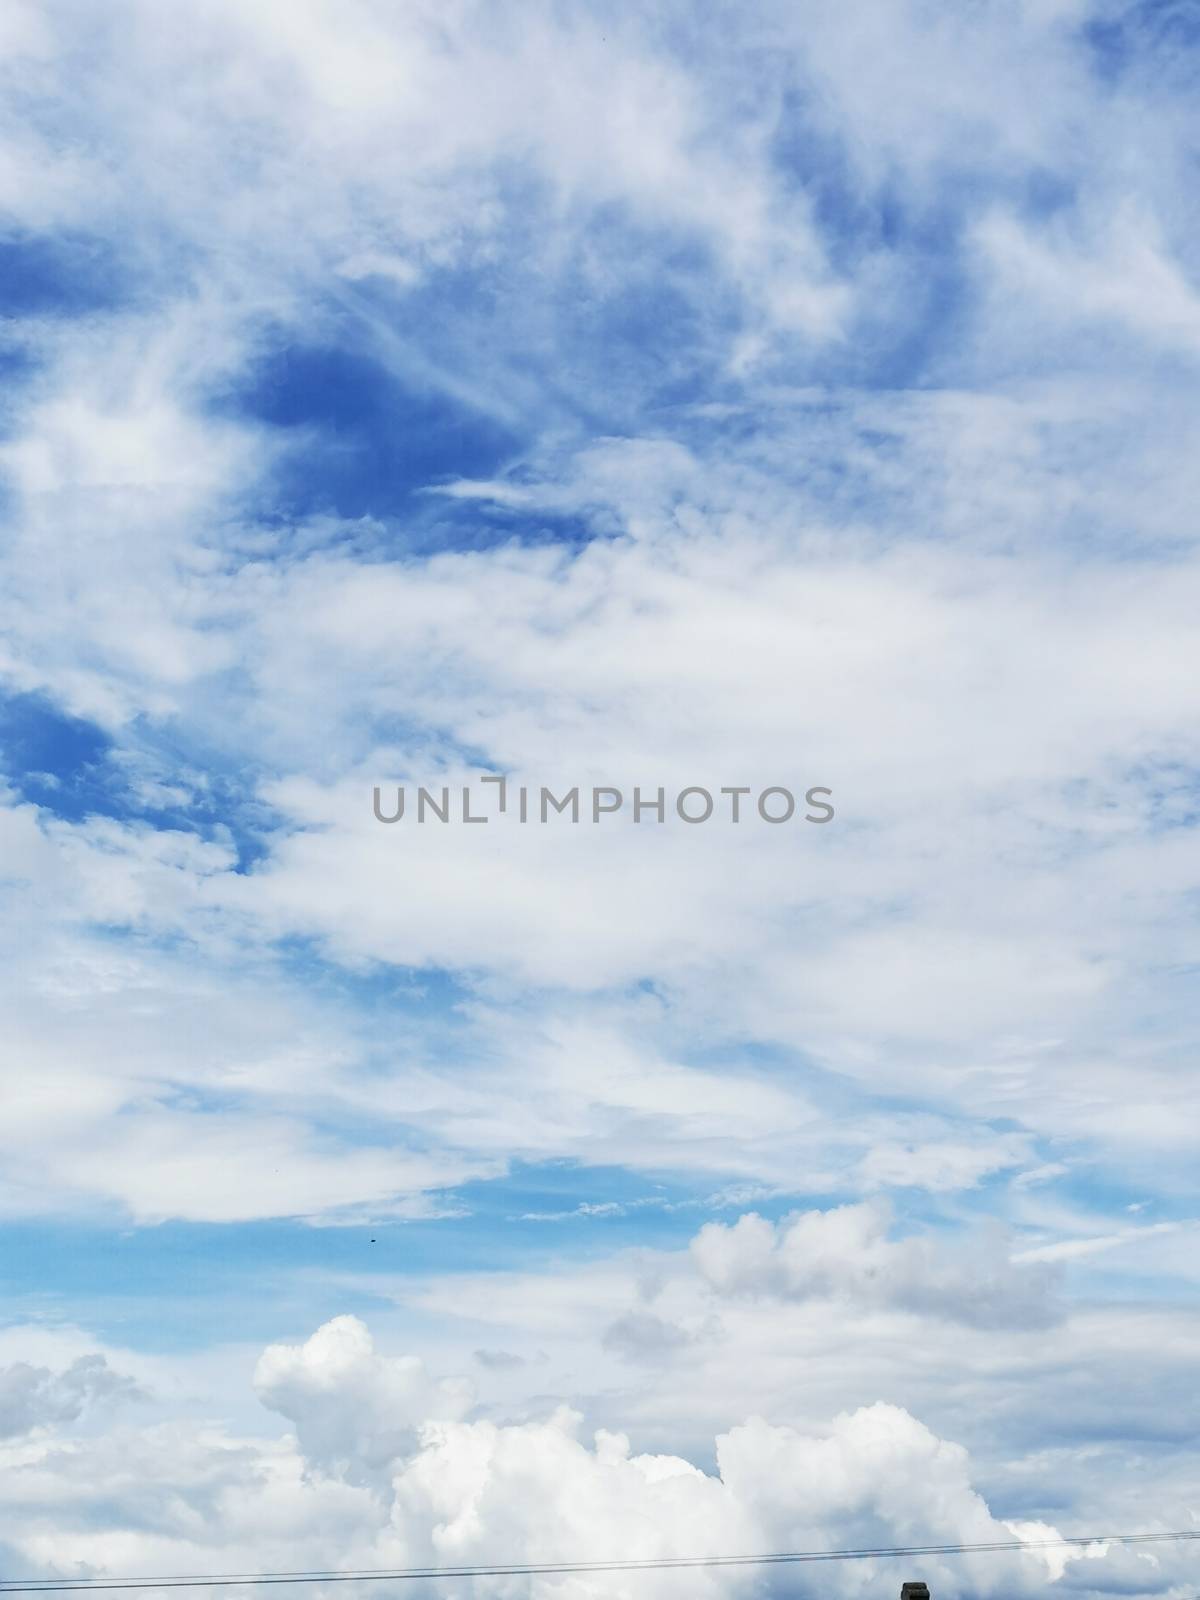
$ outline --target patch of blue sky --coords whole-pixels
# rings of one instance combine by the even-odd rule
[[[10,232],[0,237],[0,318],[53,317],[73,318],[127,304],[135,292],[135,282],[112,240],[100,235],[65,232],[51,233]]]
[[[14,335],[14,330],[0,322],[0,436],[9,436],[16,410],[16,399],[39,368],[39,358],[30,345]],[[0,493],[5,492],[0,485]]]
[[[742,1184],[714,1184],[711,1176],[659,1174],[557,1160],[513,1163],[504,1177],[469,1182],[429,1197],[432,1216],[401,1221],[383,1214],[342,1217],[334,1227],[289,1219],[219,1224],[165,1222],[152,1227],[130,1227],[117,1215],[7,1223],[0,1231],[0,1289],[11,1320],[82,1321],[104,1339],[162,1351],[199,1349],[228,1337],[228,1308],[237,1305],[239,1337],[252,1341],[279,1337],[282,1325],[304,1334],[325,1317],[349,1311],[368,1317],[377,1305],[394,1301],[399,1281],[438,1274],[547,1270],[564,1260],[585,1263],[630,1248],[681,1250],[705,1221],[731,1222],[748,1209],[776,1222],[791,1211],[847,1203],[846,1193],[764,1193]],[[993,1182],[951,1206],[918,1190],[894,1191],[898,1235],[938,1227],[957,1232],[988,1219]],[[1179,1299],[1179,1278],[1122,1275],[1119,1262],[1071,1265],[1076,1297]],[[45,1260],[55,1260],[54,1290],[46,1290]]]
[[[372,518],[389,527],[381,549],[394,550],[399,522],[404,549],[477,548],[510,539],[580,545],[603,530],[584,518],[450,499],[433,491],[459,478],[518,477],[543,441],[645,428],[688,442],[715,431],[696,424],[691,402],[723,396],[736,403],[740,390],[719,362],[737,328],[736,306],[713,290],[714,277],[700,250],[648,242],[644,267],[627,270],[607,293],[568,270],[532,309],[535,282],[504,284],[511,336],[496,350],[494,302],[483,306],[479,288],[444,285],[405,296],[360,286],[348,308],[343,295],[316,311],[311,328],[272,330],[241,377],[213,400],[218,409],[259,422],[286,441],[274,472],[268,472],[251,513],[272,524],[327,514],[342,521]],[[892,298],[864,316],[853,339],[811,348],[794,338],[779,341],[777,368],[792,382],[862,390],[918,387],[953,380],[970,300],[957,256],[955,209],[901,219],[897,200],[891,225],[906,274],[903,315]],[[843,493],[866,505],[873,486],[846,470]],[[510,385],[512,350],[521,349],[521,382]],[[1036,201],[1043,207],[1062,202],[1052,185]],[[823,476],[836,475],[836,465],[824,457]]]
[[[406,550],[481,544],[514,536],[514,516],[472,503],[455,504],[428,492],[461,478],[480,479],[519,469],[529,449],[538,442],[634,431],[648,413],[711,395],[736,324],[736,296],[716,290],[708,252],[686,238],[635,227],[626,216],[604,212],[584,227],[553,274],[525,260],[525,240],[513,240],[488,272],[461,269],[399,292],[394,285],[369,279],[351,285],[326,282],[306,308],[305,322],[263,330],[244,369],[210,397],[215,411],[262,425],[285,446],[250,510],[271,522],[327,514],[346,519],[370,517],[394,524]],[[539,514],[520,526],[521,538],[581,543],[589,531],[578,518]],[[622,263],[597,267],[595,258],[619,255]]]
[[[1175,80],[1184,72],[1193,77],[1200,62],[1200,14],[1191,0],[1113,0],[1108,0],[1083,22],[1082,35],[1089,49],[1092,66],[1100,80],[1114,84],[1149,61],[1168,69]]]
[[[431,486],[458,478],[490,476],[516,450],[517,440],[493,420],[445,394],[411,387],[389,370],[386,364],[348,346],[283,341],[258,360],[224,402],[236,413],[295,436],[295,444],[280,455],[268,491],[275,513],[299,518],[328,513],[343,518],[392,517],[414,508],[414,497]]]
[[[435,1217],[400,1221],[380,1215],[347,1225],[314,1227],[299,1219],[218,1224],[164,1222],[152,1227],[130,1227],[114,1215],[8,1223],[0,1227],[0,1292],[8,1320],[81,1321],[103,1338],[151,1350],[199,1349],[228,1337],[230,1305],[237,1305],[238,1337],[251,1340],[277,1338],[293,1304],[296,1331],[306,1333],[324,1318],[349,1311],[364,1315],[391,1294],[397,1279],[498,1270],[537,1270],[566,1258],[583,1262],[625,1247],[679,1248],[713,1215],[731,1221],[738,1209],[707,1184],[674,1179],[653,1182],[625,1169],[584,1167],[564,1162],[517,1164],[505,1178],[471,1183],[430,1198]],[[47,1290],[45,1262],[55,1261],[53,1289]],[[554,1223],[539,1219],[560,1212]]]
[[[446,512],[416,531],[414,542],[418,552],[450,548],[459,551],[482,550],[509,544],[525,546],[552,545],[575,553],[603,538],[617,535],[621,531],[614,520],[603,517],[554,512],[538,507],[516,507],[481,499],[464,501],[453,511]]]
[[[171,1222],[135,1228],[93,1218],[5,1224],[0,1230],[0,1286],[8,1322],[81,1323],[105,1341],[157,1352],[184,1352],[226,1342],[234,1328],[238,1338],[264,1343],[288,1321],[289,1297],[294,1297],[292,1320],[307,1333],[320,1321],[347,1309],[344,1291],[331,1285],[324,1305],[311,1279],[364,1272],[372,1249],[368,1229],[312,1229],[291,1221],[216,1225]],[[46,1260],[55,1262],[52,1284],[47,1285]]]
[[[108,763],[114,747],[111,737],[95,724],[62,713],[48,699],[34,693],[0,696],[0,770],[7,781],[23,797],[72,822],[94,813],[114,815],[113,772]]]
[[[1054,1204],[1094,1218],[1105,1226],[1137,1226],[1187,1221],[1197,1210],[1194,1175],[1182,1161],[1173,1162],[1169,1151],[1157,1151],[1152,1165],[1144,1170],[1134,1168],[1122,1169],[1113,1163],[1111,1152],[1095,1149],[1081,1141],[1053,1152],[1066,1169],[1054,1177]]]
[[[619,271],[601,272],[577,260],[558,285],[539,332],[538,368],[565,390],[593,432],[624,431],[661,406],[685,404],[710,397],[720,382],[729,337],[738,331],[740,313],[736,296],[724,286],[709,251],[690,238],[637,227],[614,208],[601,208],[577,247],[580,259],[591,253],[624,257]]]
[[[191,745],[184,751],[163,730],[135,724],[118,740],[97,725],[66,714],[42,694],[0,694],[0,774],[19,797],[70,823],[93,816],[146,824],[157,829],[188,832],[234,845],[237,853],[236,871],[245,871],[264,856],[277,819],[253,792],[253,776],[230,760]],[[187,774],[202,775],[202,781],[191,782]]]
[[[415,967],[375,961],[356,967],[325,961],[318,941],[299,935],[289,935],[277,941],[274,947],[281,971],[304,981],[307,987],[315,987],[332,998],[346,1000],[363,1017],[386,1014],[398,1006],[426,1010],[443,1017],[455,1011],[471,997],[471,987],[462,972],[440,967]]]
[[[503,1178],[476,1180],[459,1186],[454,1193],[473,1220],[476,1233],[498,1242],[501,1250],[522,1261],[557,1258],[563,1251],[571,1257],[591,1259],[631,1245],[668,1249],[687,1241],[706,1217],[733,1213],[742,1205],[737,1192],[746,1186],[716,1183],[711,1174],[649,1173],[622,1166],[599,1166],[567,1159],[543,1161],[514,1160]]]
[[[1200,1309],[1200,1282],[1175,1268],[1165,1266],[1160,1270],[1148,1269],[1142,1261],[1147,1248],[1172,1237],[1147,1231],[1145,1237],[1133,1235],[1112,1249],[1078,1257],[1071,1262],[1072,1295],[1075,1300],[1110,1306],[1175,1306]],[[1184,1249],[1195,1251],[1200,1228],[1180,1237],[1179,1241]]]

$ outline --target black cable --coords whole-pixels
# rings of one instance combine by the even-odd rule
[[[111,1580],[102,1578],[0,1580],[0,1594],[25,1594],[87,1590],[102,1591],[225,1586],[254,1586],[299,1583],[403,1581],[438,1578],[572,1574],[803,1563],[924,1556],[973,1554],[1084,1546],[1099,1543],[1129,1545],[1156,1542],[1200,1540],[1200,1531],[1062,1536],[1038,1540],[1014,1540],[977,1543],[772,1553],[740,1556],[666,1557],[616,1561],[589,1561],[417,1567],[412,1568],[278,1572],[247,1574],[196,1574],[149,1578]]]

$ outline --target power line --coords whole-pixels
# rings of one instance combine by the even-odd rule
[[[995,1542],[772,1553],[734,1556],[666,1557],[609,1561],[573,1561],[349,1570],[341,1569],[241,1574],[194,1574],[125,1579],[89,1578],[0,1580],[0,1594],[28,1594],[73,1591],[123,1591],[177,1588],[274,1585],[296,1583],[373,1582],[468,1577],[555,1575],[761,1565],[776,1565],[906,1557],[1012,1552],[1104,1544],[1129,1545],[1200,1540],[1200,1530],[1150,1533],[1077,1535],[1034,1540],[1012,1540]]]

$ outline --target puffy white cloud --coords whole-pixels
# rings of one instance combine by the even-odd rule
[[[682,1449],[700,1461],[730,1417],[761,1414],[805,1432],[819,1432],[830,1413],[878,1398],[923,1418],[937,1432],[967,1446],[985,1482],[1007,1484],[1013,1506],[1033,1504],[1046,1482],[1069,1483],[1076,1524],[1097,1525],[1088,1496],[1101,1485],[1115,1496],[1115,1522],[1132,1526],[1148,1507],[1120,1499],[1129,1459],[1154,1460],[1168,1473],[1200,1422],[1189,1379],[1189,1238],[1183,1231],[1144,1231],[1137,1245],[1141,1290],[1112,1304],[1107,1285],[1090,1280],[1088,1255],[1023,1261],[1025,1241],[1086,1226],[1086,1219],[1050,1212],[1009,1241],[985,1221],[957,1230],[884,1227],[882,1208],[874,1205],[830,1208],[775,1224],[751,1215],[732,1227],[704,1225],[683,1250],[624,1250],[584,1264],[563,1260],[539,1270],[342,1280],[349,1291],[390,1294],[400,1329],[415,1312],[437,1324],[439,1349],[464,1364],[484,1338],[538,1360],[491,1379],[507,1413],[528,1416],[538,1395],[563,1394],[602,1426],[627,1429],[655,1449]],[[1169,1279],[1182,1298],[1164,1301],[1158,1287]],[[1047,1468],[1020,1464],[1041,1451]]]
[[[467,1380],[433,1379],[418,1357],[388,1357],[377,1354],[369,1330],[354,1316],[341,1316],[321,1327],[303,1346],[271,1345],[262,1353],[253,1380],[261,1401],[294,1421],[302,1449],[309,1460],[332,1472],[356,1465],[376,1472],[411,1448],[419,1425],[435,1419],[459,1418],[473,1402],[473,1388]]]
[[[638,1452],[623,1433],[601,1429],[588,1439],[579,1413],[560,1406],[527,1421],[454,1420],[449,1395],[410,1361],[379,1355],[361,1323],[338,1317],[300,1347],[271,1346],[261,1360],[257,1387],[296,1422],[296,1439],[239,1438],[213,1426],[151,1428],[88,1440],[40,1440],[9,1448],[0,1502],[7,1515],[9,1547],[22,1567],[118,1575],[191,1570],[650,1559],[914,1542],[946,1543],[1054,1536],[1052,1523],[1000,1519],[974,1485],[968,1453],[893,1404],[859,1405],[811,1431],[755,1416],[720,1433],[709,1472],[677,1454]],[[943,1595],[1040,1592],[1059,1573],[1080,1593],[1104,1592],[1110,1569],[1126,1593],[1167,1593],[1180,1568],[1168,1546],[1157,1566],[1142,1565],[1139,1584],[1130,1583],[1119,1552],[1053,1552],[920,1560],[920,1573]],[[635,1578],[628,1574],[544,1575],[520,1582],[538,1595],[633,1595],[648,1581],[656,1592],[733,1596],[762,1589],[782,1593],[815,1581],[808,1572],[733,1567]],[[883,1570],[856,1562],[820,1567],[821,1590],[849,1596],[878,1591]],[[511,1594],[515,1579],[472,1579],[476,1594]],[[365,1425],[373,1400],[380,1425]]]
[[[828,1210],[794,1214],[774,1224],[751,1212],[732,1225],[707,1223],[689,1247],[701,1275],[721,1295],[751,1294],[790,1298],[830,1297],[888,1306],[991,1327],[1044,1325],[1061,1312],[1052,1294],[1058,1283],[1052,1270],[1011,1265],[1003,1237],[978,1240],[957,1250],[923,1236],[890,1238],[891,1211],[886,1202],[869,1201]]]
[[[0,1438],[23,1434],[35,1429],[75,1421],[90,1407],[100,1402],[141,1398],[144,1394],[134,1379],[111,1368],[103,1355],[92,1353],[79,1356],[60,1372],[21,1361],[0,1368]]]

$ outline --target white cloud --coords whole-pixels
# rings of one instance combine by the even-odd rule
[[[103,1355],[91,1353],[78,1356],[61,1372],[20,1361],[0,1368],[0,1439],[24,1434],[36,1429],[76,1421],[87,1409],[101,1402],[139,1398],[143,1394],[133,1379],[112,1369]]]
[[[1197,1225],[1173,1221],[1140,1227],[1123,1229],[1118,1232],[1058,1241],[1029,1248],[1018,1253],[1013,1259],[1020,1262],[1051,1262],[1077,1259],[1109,1251],[1130,1244],[1142,1245],[1148,1237],[1179,1232],[1180,1228]]]
[[[263,1403],[294,1421],[305,1457],[329,1472],[344,1472],[355,1466],[376,1472],[413,1448],[419,1426],[434,1420],[454,1420],[464,1415],[473,1401],[473,1388],[467,1380],[434,1380],[418,1357],[388,1357],[377,1354],[368,1329],[353,1316],[341,1316],[324,1325],[303,1346],[271,1345],[262,1354],[254,1375],[255,1388]]]
[[[980,1222],[949,1239],[943,1229],[884,1228],[879,1205],[835,1207],[775,1223],[756,1217],[700,1228],[687,1250],[626,1250],[585,1264],[563,1259],[541,1270],[333,1279],[342,1292],[392,1296],[399,1329],[417,1312],[438,1327],[438,1350],[465,1364],[484,1338],[539,1362],[495,1376],[503,1414],[527,1416],[540,1395],[564,1395],[599,1425],[631,1431],[653,1448],[682,1450],[699,1460],[731,1416],[762,1414],[805,1432],[819,1431],[830,1412],[879,1398],[924,1418],[935,1431],[963,1441],[989,1483],[1005,1483],[1026,1507],[1053,1484],[1079,1499],[1074,1524],[1097,1526],[1095,1493],[1114,1494],[1113,1526],[1134,1526],[1149,1508],[1124,1498],[1128,1459],[1157,1460],[1165,1473],[1198,1424],[1189,1389],[1186,1266],[1162,1254],[1144,1267],[1152,1284],[1173,1277],[1178,1295],[1165,1301],[1154,1288],[1116,1303],[1093,1292],[1086,1262],[1021,1261],[1021,1243]],[[1047,1451],[1045,1468],[1025,1458]]]
[[[702,1276],[720,1295],[753,1294],[787,1298],[834,1297],[925,1313],[989,1327],[1029,1326],[1050,1321],[1059,1313],[1053,1297],[1056,1281],[1047,1272],[1010,1267],[1002,1240],[994,1239],[981,1248],[978,1240],[956,1260],[954,1251],[925,1237],[890,1238],[891,1212],[886,1203],[870,1201],[829,1210],[794,1214],[775,1225],[751,1212],[731,1226],[708,1222],[692,1242],[691,1253]]]
[[[704,1472],[680,1455],[640,1453],[622,1433],[600,1429],[587,1441],[579,1414],[562,1407],[527,1421],[456,1420],[445,1415],[446,1395],[411,1361],[378,1355],[362,1325],[343,1317],[319,1330],[303,1347],[270,1347],[259,1366],[258,1385],[274,1405],[283,1399],[300,1441],[239,1438],[212,1426],[150,1428],[92,1440],[42,1440],[11,1448],[0,1501],[7,1513],[9,1547],[22,1568],[130,1576],[158,1571],[516,1562],[639,1559],[910,1542],[977,1542],[1012,1537],[973,1484],[969,1456],[897,1406],[876,1403],[841,1413],[813,1432],[755,1417],[722,1432],[715,1442],[715,1472]],[[1085,1570],[1075,1571],[1078,1552],[923,1559],[920,1571],[940,1594],[1040,1592],[1065,1566],[1073,1588],[1100,1593],[1115,1553],[1089,1552]],[[739,1595],[767,1580],[773,1593],[796,1576],[729,1567],[656,1576],[655,1591]],[[522,1580],[540,1595],[628,1593],[627,1579],[578,1574]],[[820,1571],[821,1588],[853,1596],[878,1583],[878,1574],[855,1563],[833,1563]],[[1178,1564],[1166,1546],[1161,1567],[1144,1571],[1138,1593],[1168,1592]],[[1021,1537],[1053,1536],[1053,1526],[1028,1519],[1014,1524]],[[508,1579],[477,1579],[475,1593],[509,1593]]]
[[[998,1172],[1023,1165],[1029,1159],[1029,1141],[1020,1134],[968,1143],[950,1140],[901,1142],[885,1140],[873,1145],[860,1165],[859,1174],[865,1188],[914,1187],[935,1191],[956,1191],[977,1186],[982,1179]]]
[[[1153,217],[1129,208],[1105,219],[1103,238],[1074,240],[1051,228],[1047,235],[1032,234],[1009,217],[994,214],[979,226],[978,243],[1005,294],[1027,303],[1031,296],[1051,302],[1058,319],[1107,323],[1141,335],[1170,350],[1200,354],[1200,298],[1180,264],[1172,258]]]
[[[245,871],[235,831],[69,816],[68,786],[0,808],[0,871],[13,913],[0,961],[9,1062],[0,1085],[0,1212],[223,1223],[282,1216],[329,1222],[456,1210],[446,1191],[522,1159],[622,1165],[689,1184],[849,1198],[887,1189],[945,1222],[1009,1213],[1019,1233],[897,1234],[881,1200],[703,1229],[691,1252],[381,1286],[483,1366],[502,1393],[485,1416],[429,1368],[379,1353],[354,1321],[263,1356],[259,1387],[300,1441],[257,1441],[178,1422],[91,1440],[45,1435],[109,1382],[84,1349],[7,1368],[12,1525],[24,1561],[129,1567],[385,1560],[629,1538],[656,1552],[706,1536],[778,1541],[996,1527],[951,1437],[1021,1512],[1059,1502],[1157,1518],[1177,1441],[1196,1430],[1176,1305],[1092,1302],[1095,1254],[1148,1291],[1191,1283],[1189,1230],[1059,1214],[1048,1197],[1067,1174],[1180,1206],[1194,1167],[1194,816],[1200,463],[1190,369],[1197,337],[1192,100],[1158,40],[1130,31],[1128,70],[1101,81],[1082,0],[951,10],[873,1],[694,15],[672,5],[608,15],[450,3],[213,0],[179,15],[143,0],[5,9],[0,194],[7,241],[92,244],[116,288],[66,321],[36,312],[5,325],[22,367],[5,396],[4,681],[108,729],[124,801],[202,811],[203,768],[225,776],[260,857]],[[272,488],[280,440],[230,403],[265,354],[291,339],[366,350],[391,380],[511,429],[518,457],[359,519],[293,514]],[[829,782],[840,814],[826,830],[382,830],[368,814],[374,781],[470,778],[483,758],[530,782]],[[454,1005],[359,1007],[338,988],[389,975],[414,996],[429,969],[447,969]],[[1184,1580],[1113,1552],[1063,1580],[1151,1592]],[[1037,1562],[934,1574],[935,1594],[1032,1588]],[[820,1526],[777,1504],[770,1465],[811,1487]],[[595,1449],[532,1386],[579,1404],[610,1429]],[[673,1456],[704,1458],[722,1433],[720,1480]],[[625,1450],[624,1425],[670,1459]],[[579,542],[541,542],[561,518]]]

